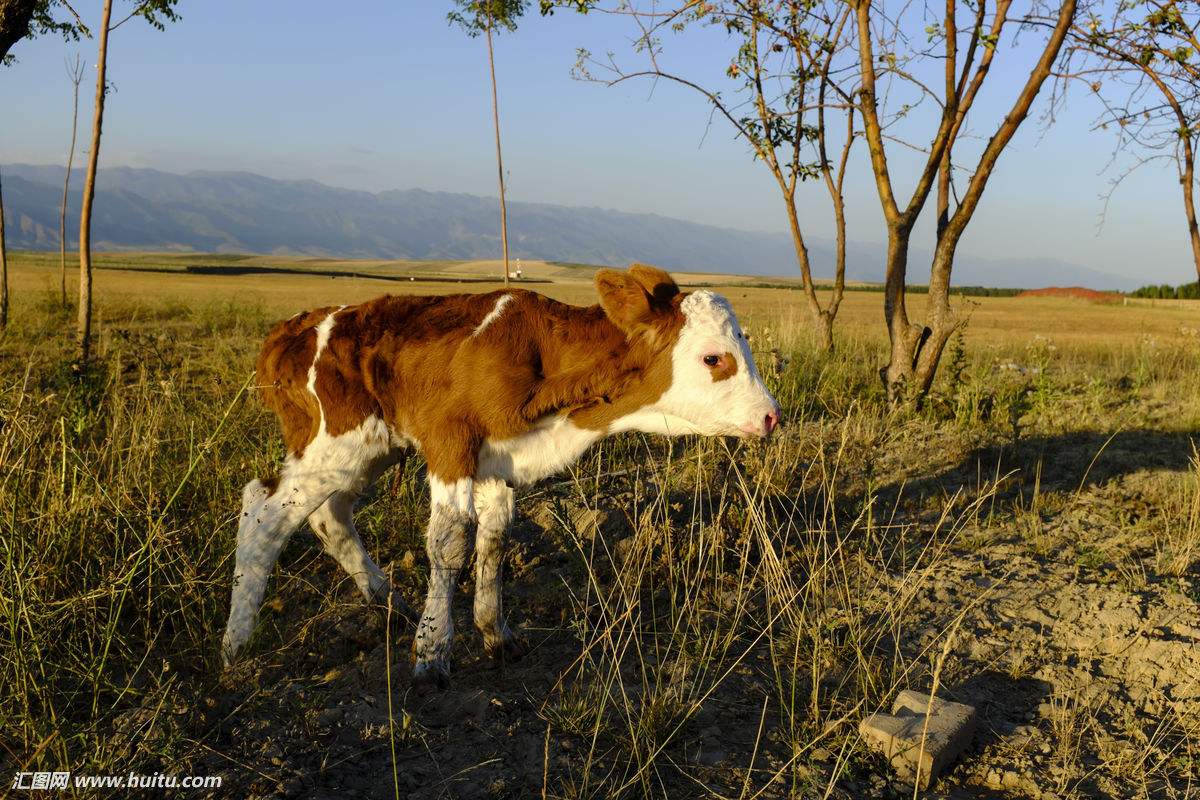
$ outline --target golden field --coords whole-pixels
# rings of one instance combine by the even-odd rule
[[[295,257],[100,253],[95,260],[94,293],[102,320],[105,305],[126,302],[180,304],[236,302],[285,318],[301,310],[324,305],[357,303],[385,294],[433,294],[492,291],[501,287],[502,262],[358,261]],[[1048,298],[970,297],[957,299],[971,314],[965,334],[970,345],[981,347],[1022,344],[1050,337],[1075,345],[1122,346],[1143,337],[1155,337],[1165,342],[1193,340],[1200,325],[1200,301],[1162,301],[1130,300],[1124,305],[1095,304],[1072,299]],[[804,330],[807,317],[798,279],[772,278],[676,272],[681,286],[709,286],[729,297],[742,317],[769,319],[789,330]],[[591,280],[596,267],[523,262],[525,280],[512,283],[575,305],[596,302]],[[48,296],[58,292],[60,273],[57,253],[16,253],[9,263],[14,294]],[[847,290],[837,324],[843,336],[885,339],[881,292]],[[219,274],[188,273],[188,268],[281,270],[277,273]],[[77,294],[77,261],[68,253],[68,293]],[[909,298],[911,318],[919,321],[926,297],[916,293]],[[794,286],[791,291],[761,286],[765,283]],[[302,273],[357,273],[352,276]],[[821,302],[828,302],[829,291],[821,291]]]

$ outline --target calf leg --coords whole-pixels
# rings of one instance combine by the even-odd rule
[[[431,512],[427,533],[427,551],[430,563],[430,572],[426,602],[414,639],[415,664],[413,685],[435,685],[444,689],[449,683],[449,656],[453,639],[452,602],[457,578],[469,554],[467,529],[473,515],[473,481],[467,477],[448,484],[430,474]]]
[[[286,542],[302,522],[328,500],[332,494],[361,482],[361,462],[345,457],[340,443],[322,449],[314,441],[303,459],[288,459],[273,491],[258,480],[248,483],[243,493],[243,509],[239,524],[230,613],[222,643],[222,660],[227,667],[254,631],[267,581]]]
[[[474,503],[478,519],[476,538],[476,581],[473,610],[475,627],[482,634],[485,650],[495,661],[514,660],[525,654],[524,646],[508,627],[503,613],[502,598],[502,568],[505,536],[512,519],[514,507],[513,490],[500,480],[488,480],[475,484]]]
[[[385,601],[391,594],[391,583],[368,554],[354,526],[354,503],[394,464],[401,464],[401,472],[408,452],[396,449],[372,460],[352,487],[346,491],[336,492],[308,517],[308,525],[330,555],[353,580],[368,603]],[[415,613],[401,601],[401,613],[413,620]]]
[[[363,545],[353,523],[353,505],[357,498],[348,492],[336,492],[308,517],[309,525],[322,543],[325,549],[354,580],[360,592],[368,602],[382,602],[388,597],[391,588],[386,576],[370,557]]]

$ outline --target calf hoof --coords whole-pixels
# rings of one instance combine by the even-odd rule
[[[228,672],[234,665],[238,651],[241,649],[241,645],[232,641],[227,636],[223,638],[220,651],[222,670]]]
[[[485,645],[485,650],[494,667],[500,667],[507,663],[514,663],[519,661],[529,652],[529,648],[524,639],[510,632],[506,637],[497,643]]]
[[[420,694],[428,694],[448,690],[450,686],[448,669],[434,662],[418,662],[414,668],[411,687]]]

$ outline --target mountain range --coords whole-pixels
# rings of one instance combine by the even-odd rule
[[[467,260],[497,257],[501,251],[495,198],[414,189],[370,192],[336,188],[310,180],[278,180],[247,172],[197,172],[178,174],[148,169],[109,166],[98,173],[92,241],[97,249],[258,253],[356,258]],[[614,265],[643,260],[671,269],[796,277],[798,272],[789,235],[783,233],[755,232],[700,224],[653,214],[628,213],[609,209],[522,202],[508,202],[510,251],[513,257]],[[16,249],[57,249],[64,167],[16,164],[2,166],[8,245]],[[954,284],[1024,288],[1051,285],[1083,285],[1100,289],[1131,289],[1133,280],[1053,258],[982,258],[960,253],[955,266]],[[847,278],[875,282],[882,280],[883,244],[853,241],[848,245]],[[817,277],[831,277],[833,242],[818,239],[808,243]],[[68,246],[74,244],[83,175],[74,171],[68,221]],[[910,254],[912,282],[920,284],[930,253],[914,247]]]

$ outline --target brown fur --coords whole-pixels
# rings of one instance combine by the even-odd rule
[[[567,305],[524,289],[434,297],[387,296],[344,309],[326,308],[293,317],[270,331],[257,364],[264,401],[279,417],[288,451],[299,458],[318,432],[323,411],[327,433],[334,436],[354,429],[370,416],[379,416],[395,433],[418,441],[433,474],[448,482],[474,474],[478,452],[485,439],[506,439],[520,434],[548,415],[567,414],[580,426],[602,431],[615,419],[656,400],[671,384],[671,349],[684,320],[678,308],[683,296],[669,274],[638,264],[625,273],[602,269],[595,278],[601,304],[584,308]],[[315,399],[307,386],[316,346],[317,328],[330,313],[337,313],[329,339],[316,364]],[[513,296],[498,317],[476,336],[473,332],[505,293]]]
[[[260,482],[266,490],[267,492],[266,496],[272,496],[277,491],[280,479],[278,474],[273,474],[260,479]]]
[[[315,327],[334,309],[324,308],[297,315],[277,325],[268,335],[256,364],[258,382],[264,404],[279,416],[287,450],[298,457],[317,432],[319,413],[315,398],[306,391],[296,391],[296,386],[302,389],[307,385],[308,371],[315,353],[316,337]]]
[[[717,382],[731,378],[737,373],[738,368],[738,364],[736,359],[732,353],[726,352],[720,356],[718,363],[714,366],[709,368],[711,373],[713,382]]]

